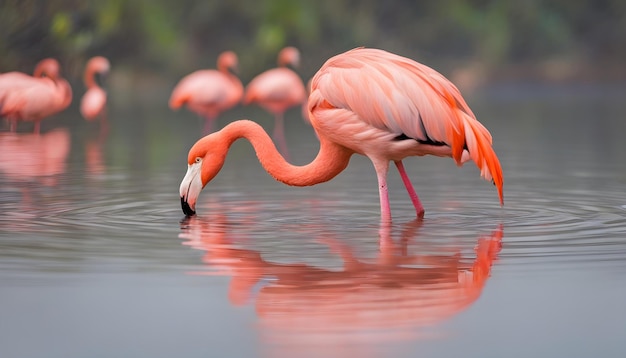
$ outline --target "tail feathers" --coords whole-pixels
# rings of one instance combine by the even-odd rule
[[[258,96],[256,92],[249,90],[247,90],[243,98],[242,103],[245,105],[249,105],[252,103],[257,102]]]
[[[449,143],[451,143],[452,157],[458,165],[462,165],[462,159],[465,143],[465,130],[466,130],[463,117],[465,113],[457,105],[457,101],[452,93],[444,90],[443,95],[448,105],[448,107],[451,112],[450,120],[448,123],[446,130],[446,134],[447,138],[450,138]]]
[[[465,138],[465,143],[470,157],[477,165],[481,172],[481,176],[487,180],[492,181],[497,188],[501,205],[503,205],[503,176],[501,166],[495,152],[492,147],[492,137],[484,126],[476,120],[467,116],[460,115],[464,118]]]
[[[185,104],[190,100],[190,95],[186,94],[184,94],[174,93],[171,97],[169,103],[169,107],[173,110],[179,109],[181,107]]]

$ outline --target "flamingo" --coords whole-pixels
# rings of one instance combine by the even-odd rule
[[[1,99],[0,116],[9,118],[14,122],[17,120],[31,120],[35,122],[34,133],[40,133],[40,121],[44,118],[57,113],[67,108],[71,102],[72,98],[72,91],[69,83],[58,75],[58,63],[56,63],[57,70],[45,72],[49,77],[41,78],[23,79],[23,81],[18,81],[14,87],[9,88]]]
[[[58,77],[60,67],[58,61],[52,58],[45,58],[37,63],[32,76],[26,74],[21,72],[15,71],[0,74],[0,112],[3,105],[3,101],[6,95],[11,91],[26,87],[35,83],[37,83],[40,78],[47,77],[54,78]],[[12,118],[11,121],[11,131],[15,131],[16,119]]]
[[[110,62],[105,57],[97,56],[92,58],[88,61],[84,75],[84,82],[87,89],[81,100],[80,112],[85,119],[92,120],[99,116],[103,121],[105,117],[105,109],[107,98],[107,94],[102,87],[99,86],[95,79],[95,74],[106,75],[110,69]]]
[[[256,103],[275,116],[275,122],[273,136],[282,148],[286,148],[284,132],[284,112],[288,109],[292,107],[304,104],[306,99],[306,91],[303,82],[299,76],[286,66],[298,67],[300,62],[300,52],[294,47],[286,47],[279,52],[278,59],[278,63],[279,67],[268,70],[258,75],[246,86],[246,90],[243,103],[247,105]]]
[[[388,195],[387,176],[390,161],[394,162],[416,211],[417,217],[424,217],[424,208],[407,175],[402,161],[405,157],[431,155],[453,158],[459,166],[471,159],[481,171],[481,176],[496,184],[501,206],[503,203],[503,178],[501,166],[493,148],[491,134],[476,118],[456,87],[442,75],[431,68],[410,59],[378,49],[358,48],[330,58],[313,77],[308,104],[309,117],[320,141],[319,153],[311,163],[301,166],[291,165],[278,153],[269,136],[261,126],[250,120],[241,120],[230,123],[221,130],[198,140],[189,151],[187,172],[180,185],[181,207],[186,216],[194,215],[196,202],[200,192],[217,174],[222,167],[229,148],[237,138],[245,138],[251,142],[264,169],[277,180],[292,186],[310,186],[330,180],[346,168],[352,155],[356,153],[367,156],[371,161],[377,174],[380,205],[381,222],[392,222]]]
[[[243,86],[240,80],[231,71],[236,71],[238,64],[238,59],[236,54],[231,51],[225,51],[219,55],[217,62],[217,70],[198,70],[184,77],[176,86],[173,91],[169,101],[169,105],[172,110],[176,110],[185,104],[192,111],[204,117],[205,121],[204,133],[207,134],[211,132],[216,118],[223,112],[235,106],[240,102],[243,95]]]

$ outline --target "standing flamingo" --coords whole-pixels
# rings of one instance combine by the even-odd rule
[[[419,218],[424,215],[424,209],[406,173],[402,160],[409,156],[435,155],[452,157],[459,166],[471,158],[481,170],[481,176],[496,184],[501,204],[503,204],[503,178],[500,163],[491,145],[492,138],[489,132],[475,117],[456,87],[442,75],[430,68],[413,60],[378,49],[357,48],[329,59],[316,74],[312,81],[308,105],[311,123],[319,137],[321,150],[310,164],[302,166],[291,165],[281,156],[262,127],[250,120],[240,120],[231,123],[220,131],[202,138],[193,145],[188,154],[188,169],[180,187],[182,210],[187,215],[194,215],[197,197],[206,184],[215,177],[223,165],[228,149],[235,140],[243,137],[251,142],[264,169],[277,180],[289,185],[308,186],[330,180],[346,168],[352,155],[356,153],[367,156],[373,163],[377,176],[380,201],[381,221],[390,222],[391,218],[387,184],[387,174],[390,160],[396,165]]]
[[[233,107],[239,103],[243,95],[243,86],[240,80],[231,71],[236,71],[238,64],[238,59],[235,53],[231,51],[227,51],[220,54],[217,61],[217,70],[198,70],[184,77],[175,87],[169,101],[169,105],[171,109],[175,110],[186,104],[189,109],[205,118],[204,135],[212,132],[215,120],[221,113]]]
[[[244,104],[258,103],[262,108],[275,115],[275,122],[273,135],[274,139],[278,142],[282,152],[286,154],[286,145],[284,131],[284,112],[288,109],[295,106],[303,105],[306,99],[306,91],[303,82],[299,76],[286,66],[298,67],[300,60],[300,52],[294,47],[286,47],[280,51],[278,58],[278,63],[279,67],[265,71],[254,78],[246,87],[246,92],[244,98]]]
[[[1,100],[0,116],[7,117],[12,121],[23,120],[27,121],[30,120],[35,121],[34,132],[39,134],[40,128],[40,121],[44,118],[57,113],[67,108],[71,102],[72,98],[72,91],[68,82],[58,75],[58,69],[55,75],[53,70],[51,76],[43,78],[34,78],[17,85],[6,92]]]
[[[45,77],[54,78],[58,77],[60,67],[58,61],[52,58],[47,58],[38,62],[34,70],[33,77],[24,73],[16,71],[0,74],[0,112],[2,110],[4,99],[9,92],[30,86],[34,83],[38,83],[41,78]],[[14,131],[16,126],[16,118],[9,118],[11,131]]]
[[[84,82],[87,88],[86,92],[83,96],[81,100],[80,112],[85,119],[90,120],[100,117],[101,121],[104,121],[106,117],[105,113],[105,109],[107,98],[107,93],[98,84],[95,78],[96,74],[103,75],[107,74],[110,69],[110,65],[109,60],[101,56],[97,56],[92,58],[88,61],[84,75]]]

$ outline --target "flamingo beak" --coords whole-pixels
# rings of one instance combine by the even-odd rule
[[[201,172],[201,161],[188,166],[187,172],[180,185],[181,206],[183,211],[186,216],[191,216],[195,215],[195,207],[198,196],[203,187],[200,174]]]

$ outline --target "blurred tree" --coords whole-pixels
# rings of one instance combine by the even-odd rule
[[[125,67],[175,78],[201,67],[213,67],[218,53],[229,48],[240,55],[242,79],[246,80],[274,64],[278,50],[288,44],[302,48],[304,68],[300,71],[305,77],[311,75],[328,56],[358,46],[380,47],[419,59],[444,71],[464,65],[479,64],[493,74],[514,66],[539,68],[555,59],[560,66],[578,62],[586,71],[620,69],[626,56],[626,2],[619,0],[529,0],[514,2],[503,0],[444,0],[433,2],[406,0],[266,0],[262,1],[244,0],[219,1],[215,0],[131,0],[0,0],[0,71],[19,70],[30,72],[37,61],[50,55],[60,59],[68,75],[78,77],[87,58],[98,53],[110,57],[118,69]]]

